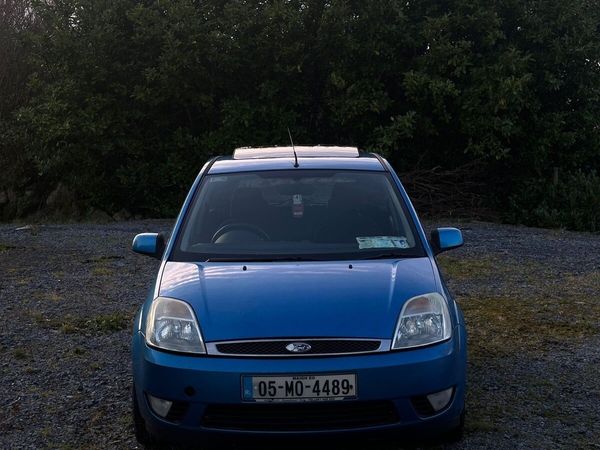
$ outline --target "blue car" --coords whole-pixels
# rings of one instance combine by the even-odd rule
[[[144,445],[160,442],[211,442],[216,438],[382,435],[460,437],[465,419],[466,334],[463,316],[441,277],[434,255],[463,245],[462,233],[454,228],[437,228],[428,240],[400,180],[384,158],[349,147],[293,147],[236,149],[232,156],[212,158],[201,170],[186,199],[168,242],[160,234],[146,233],[135,236],[133,251],[160,259],[160,268],[145,302],[136,316],[132,340],[133,380],[133,408],[136,437]]]

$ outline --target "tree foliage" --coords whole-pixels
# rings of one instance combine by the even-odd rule
[[[597,229],[597,222],[565,219],[580,200],[577,195],[556,196],[555,168],[560,168],[560,189],[574,189],[579,179],[597,193],[600,147],[600,0],[432,0],[410,1],[308,0],[154,0],[8,0],[0,3],[0,38],[10,43],[1,55],[9,64],[0,64],[0,160],[12,175],[0,177],[0,190],[30,193],[29,208],[11,209],[10,215],[33,212],[60,182],[76,193],[83,212],[92,206],[112,213],[123,208],[144,215],[172,215],[201,164],[211,155],[229,153],[236,146],[286,144],[288,126],[299,144],[350,144],[385,154],[400,172],[442,167],[449,170],[480,161],[472,177],[482,181],[487,202],[514,220],[543,225]],[[538,215],[540,206],[562,214]]]

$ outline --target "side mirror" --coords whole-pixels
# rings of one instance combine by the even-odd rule
[[[463,239],[461,231],[455,228],[446,227],[448,228],[439,228],[433,231],[432,230],[430,242],[435,255],[436,255],[445,251],[457,248],[463,245]]]
[[[165,240],[163,234],[151,233],[142,233],[135,236],[132,245],[132,250],[137,253],[150,256],[159,259],[162,257],[165,247]]]

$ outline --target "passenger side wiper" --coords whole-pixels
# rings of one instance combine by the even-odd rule
[[[364,260],[387,259],[394,259],[415,258],[420,256],[413,254],[408,254],[396,252],[385,252],[381,253],[366,255],[358,259]]]

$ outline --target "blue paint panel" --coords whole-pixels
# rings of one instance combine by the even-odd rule
[[[240,263],[197,263],[167,262],[161,281],[160,296],[182,299],[191,304],[194,309],[206,341],[278,337],[355,337],[392,339],[398,316],[405,301],[419,294],[437,291],[430,260],[424,257],[400,260],[286,263],[246,263],[246,271]]]
[[[158,234],[154,233],[143,233],[135,236],[132,245],[132,250],[137,253],[148,255],[154,255],[156,252],[158,240]]]
[[[447,250],[459,247],[463,245],[463,240],[462,233],[457,228],[437,228],[439,238],[440,250]]]

